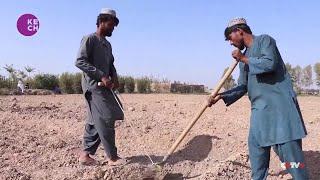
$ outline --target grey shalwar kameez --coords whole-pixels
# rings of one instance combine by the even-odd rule
[[[100,82],[102,77],[106,77],[115,78],[117,75],[114,65],[114,60],[112,52],[111,44],[104,38],[97,36],[95,32],[91,34],[83,37],[75,64],[77,67],[83,71],[82,83],[82,87],[87,106],[88,116],[85,128],[83,140],[84,150],[85,151],[92,155],[95,153],[101,141],[107,156],[112,159],[117,157],[117,149],[115,145],[115,133],[114,126],[115,120],[122,120],[124,115],[112,94],[111,90],[104,87],[99,87],[97,82]]]

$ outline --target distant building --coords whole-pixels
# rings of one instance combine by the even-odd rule
[[[192,85],[176,83],[172,83],[170,86],[170,92],[173,93],[205,93],[205,86],[203,85]]]
[[[320,90],[318,89],[302,89],[300,92],[300,94],[305,95],[319,95],[320,94]]]

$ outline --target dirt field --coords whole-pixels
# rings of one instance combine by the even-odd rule
[[[250,111],[250,105],[246,96],[230,107],[226,108],[222,102],[207,110],[161,171],[150,172],[150,162],[144,154],[150,154],[154,161],[160,161],[174,141],[199,109],[206,98],[204,95],[179,95],[167,94],[133,95],[123,94],[123,98],[126,112],[126,121],[118,122],[116,129],[118,147],[120,156],[128,158],[130,162],[127,166],[111,168],[105,163],[105,155],[101,145],[95,157],[103,165],[87,167],[78,164],[78,153],[81,147],[82,136],[86,115],[84,100],[81,95],[15,96],[0,96],[0,179],[18,179],[22,180],[35,179],[154,179],[250,179],[250,165],[248,161],[247,140]],[[320,118],[320,97],[300,97],[299,101],[305,121],[309,135],[303,140],[303,146],[311,178],[316,180],[320,179],[320,144],[319,140]],[[279,159],[272,153],[269,179],[290,179],[290,175],[284,173],[281,169]]]

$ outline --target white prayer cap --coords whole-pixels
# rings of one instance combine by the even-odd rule
[[[116,11],[112,9],[108,8],[102,8],[100,14],[105,14],[110,15],[116,17]]]
[[[113,17],[115,21],[116,25],[117,26],[119,22],[119,20],[116,16],[116,11],[112,9],[108,8],[102,8],[100,13],[99,16],[104,15],[109,15]]]
[[[246,20],[243,18],[235,18],[231,20],[228,24],[228,28],[234,26],[234,25],[243,24],[247,24]]]

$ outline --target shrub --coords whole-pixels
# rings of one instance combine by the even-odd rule
[[[82,75],[84,74],[80,73],[75,73],[73,76],[73,83],[72,88],[74,92],[74,93],[78,94],[82,94],[82,87],[81,83]]]
[[[124,93],[125,91],[125,77],[121,76],[119,76],[118,79],[119,83],[119,87],[118,90],[120,93]]]
[[[30,77],[29,77],[25,80],[24,84],[25,82],[25,85],[28,85],[28,89],[35,89],[36,86],[35,79],[34,79]]]
[[[15,80],[10,79],[12,78],[7,78],[3,76],[0,76],[0,88],[14,89],[17,88],[17,81]]]
[[[10,90],[7,88],[0,88],[0,95],[10,95]]]
[[[144,77],[136,79],[137,87],[137,91],[140,93],[150,93],[151,91],[151,86],[152,80],[150,78],[146,77]]]
[[[134,78],[130,76],[126,76],[125,78],[124,76],[124,92],[129,93],[133,93],[135,89],[135,82]]]
[[[82,73],[77,73],[73,74],[66,72],[62,74],[61,74],[59,78],[59,85],[61,89],[64,93],[72,94],[76,93],[78,94],[82,93],[82,89],[81,84]]]
[[[59,78],[59,86],[64,93],[73,94],[74,92],[73,87],[72,89],[73,85],[73,79],[72,74],[71,74],[67,72],[63,73],[62,73]]]
[[[52,90],[59,85],[59,81],[57,77],[57,76],[50,74],[39,74],[35,76],[34,79],[35,88],[38,89],[43,89]]]

